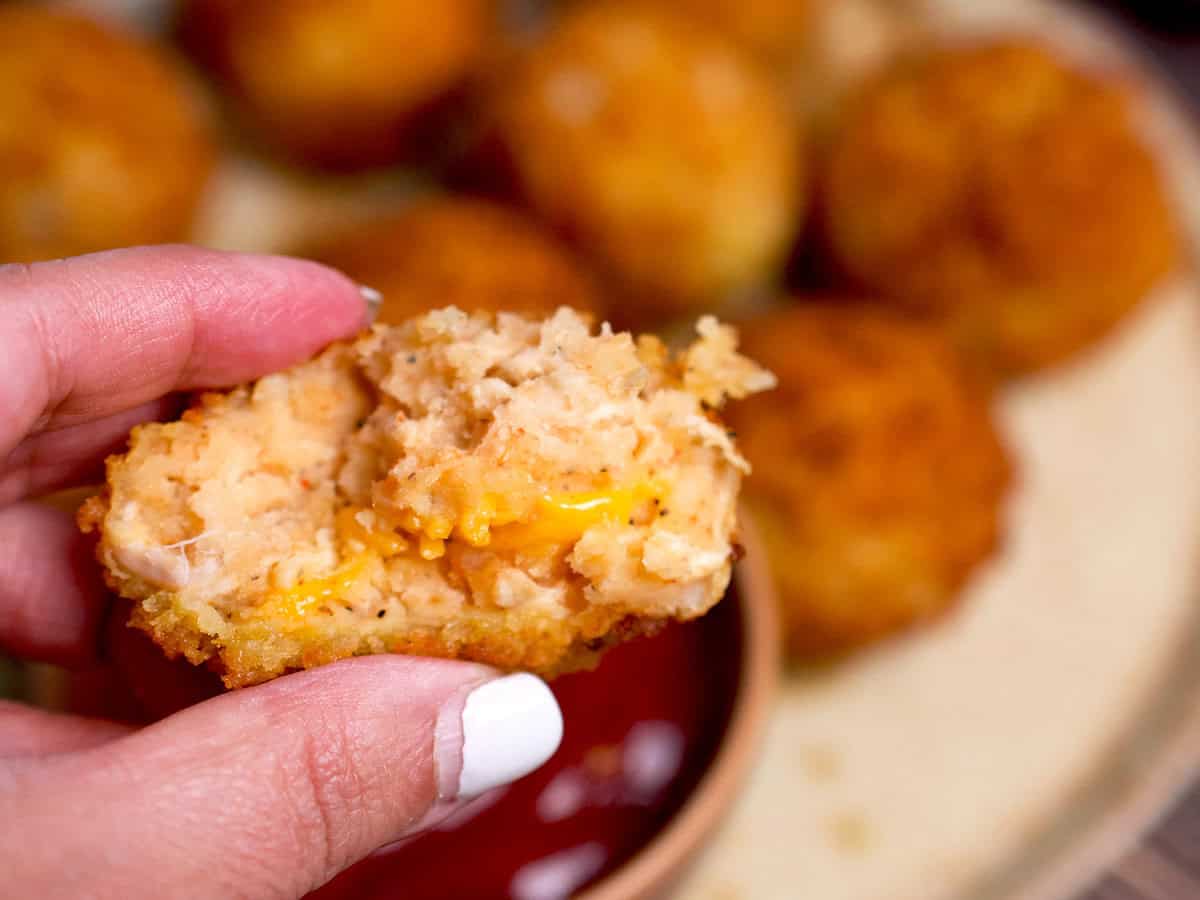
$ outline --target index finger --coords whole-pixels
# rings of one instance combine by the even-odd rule
[[[7,454],[30,432],[73,426],[128,410],[175,390],[222,386],[246,380],[300,361],[333,340],[350,335],[367,323],[366,303],[357,285],[339,273],[314,263],[289,258],[226,253],[182,246],[127,249],[26,266],[0,267],[0,454]]]

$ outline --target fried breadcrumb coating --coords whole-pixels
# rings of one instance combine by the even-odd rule
[[[0,4],[0,264],[44,260],[139,244],[160,243],[187,239],[214,165],[215,152],[206,113],[193,87],[165,52],[135,36],[68,11],[37,4]]]
[[[745,351],[777,373],[779,389],[732,408],[729,419],[754,470],[747,484],[747,502],[761,530],[777,578],[790,651],[801,658],[846,650],[942,613],[954,603],[969,575],[994,551],[1001,534],[1001,505],[1011,476],[1008,458],[989,415],[988,397],[968,379],[951,347],[931,328],[882,312],[842,305],[814,304],[771,314],[744,329]]]
[[[233,688],[352,655],[397,652],[465,659],[548,676],[594,663],[605,646],[673,620],[698,617],[719,600],[729,580],[738,486],[747,467],[709,403],[771,387],[773,377],[734,351],[731,329],[701,319],[699,342],[673,360],[655,339],[590,330],[583,318],[565,307],[543,322],[507,314],[470,316],[450,307],[397,326],[377,326],[354,342],[335,345],[310,362],[224,394],[210,394],[178,422],[138,426],[126,454],[109,459],[106,492],[80,511],[81,528],[100,532],[98,554],[113,588],[136,602],[131,623],[149,633],[168,653],[215,666]]]
[[[1108,333],[1177,262],[1180,241],[1156,163],[1135,128],[1132,93],[1117,79],[1076,69],[1037,44],[1001,43],[939,49],[895,63],[867,86],[846,113],[830,149],[823,180],[826,235],[834,256],[853,280],[904,308],[946,324],[963,347],[1000,375],[1022,374],[1059,361]]]
[[[400,213],[367,221],[305,248],[300,255],[320,261],[379,291],[384,299],[376,321],[393,325],[432,309],[452,305],[466,311],[505,311],[539,317],[550,316],[561,305],[602,315],[601,297],[590,275],[560,242],[534,221],[520,213],[486,201],[449,197],[422,202]]]
[[[354,169],[391,162],[405,151],[422,118],[461,86],[485,52],[494,27],[494,0],[189,0],[183,6],[183,36],[195,56],[215,75],[246,120],[268,141],[299,161],[337,169]]]
[[[809,51],[818,17],[830,0],[653,0],[658,4],[729,34],[773,66],[788,68]]]
[[[715,30],[666,10],[613,1],[573,7],[496,78],[485,118],[518,193],[536,211],[599,264],[621,296],[631,298],[626,311],[635,322],[715,306],[731,295],[750,291],[777,276],[801,219],[805,191],[802,135],[777,85],[736,42]]]

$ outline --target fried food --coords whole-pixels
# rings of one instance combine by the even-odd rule
[[[632,297],[638,320],[705,307],[774,279],[791,242],[803,204],[801,136],[773,82],[732,41],[702,25],[658,9],[601,2],[571,10],[497,78],[485,116],[518,191],[533,208],[598,261],[624,297]]]
[[[655,0],[661,5],[693,18],[733,37],[775,68],[790,69],[798,58],[808,52],[819,12],[828,0]]]
[[[872,82],[850,107],[831,147],[823,184],[828,244],[842,267],[858,284],[884,295],[899,307],[944,323],[967,350],[1001,375],[1025,373],[1058,362],[1108,333],[1175,264],[1180,242],[1154,159],[1135,131],[1131,96],[1119,81],[1073,68],[1045,49],[1032,45],[1005,43],[942,49],[897,63]]]
[[[537,223],[518,212],[479,200],[444,198],[421,203],[401,213],[363,223],[305,249],[301,254],[339,269],[357,281],[379,290],[384,297],[377,321],[393,325],[437,307],[452,305],[467,311],[515,312],[537,317],[548,317],[560,306],[601,314],[600,295],[590,276],[568,250]]]
[[[0,195],[0,264],[50,259],[128,245],[186,239],[213,165],[214,152],[203,108],[173,64],[157,49],[129,35],[74,14],[28,4],[0,6]]]
[[[673,360],[658,339],[590,330],[579,314],[565,308],[543,322],[510,315],[465,314],[450,307],[397,326],[376,326],[354,342],[335,345],[312,361],[224,394],[210,394],[178,422],[138,426],[127,454],[109,459],[106,492],[80,511],[81,528],[100,532],[98,554],[113,589],[136,602],[132,620],[172,654],[215,665],[234,688],[356,654],[399,652],[465,659],[549,675],[592,664],[607,645],[675,620],[698,617],[719,600],[729,580],[738,486],[746,466],[712,409],[724,400],[771,386],[772,377],[736,352],[734,331],[702,318],[699,341]]]
[[[493,0],[441,0],[431,3],[414,0],[191,0],[185,10],[184,33],[196,56],[213,70],[248,120],[268,140],[301,161],[345,170],[390,162],[402,153],[417,123],[459,86],[480,60],[493,24]]]
[[[744,350],[777,374],[779,389],[732,408],[729,419],[754,470],[746,487],[748,504],[762,531],[779,586],[789,649],[800,658],[843,651],[941,614],[953,604],[968,576],[993,552],[1001,535],[1001,503],[1010,479],[1009,461],[989,415],[988,397],[968,379],[952,349],[934,329],[879,310],[817,303],[770,314],[744,328]]]

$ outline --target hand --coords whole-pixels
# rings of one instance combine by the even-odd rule
[[[561,718],[549,689],[530,675],[503,677],[484,667],[447,661],[379,656],[350,660],[206,700],[141,729],[0,702],[0,869],[4,895],[26,897],[298,897],[372,851],[426,826],[466,797],[521,776],[549,758],[561,736]],[[120,450],[132,425],[173,412],[176,391],[233,384],[300,361],[327,343],[363,328],[368,316],[361,290],[336,272],[308,262],[170,247],[126,250],[31,266],[0,267],[0,649],[17,656],[79,667],[112,655],[101,628],[109,603],[89,545],[67,514],[29,501],[29,497],[97,479],[104,455]]]

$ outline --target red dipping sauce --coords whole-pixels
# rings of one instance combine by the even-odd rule
[[[733,590],[713,611],[698,621],[670,626],[655,637],[639,639],[609,651],[596,671],[566,675],[551,684],[564,714],[564,739],[556,755],[541,769],[517,783],[483,796],[431,833],[359,863],[309,897],[326,900],[559,900],[573,895],[625,863],[663,829],[683,805],[712,762],[729,723],[738,690],[742,642],[740,607]]]

